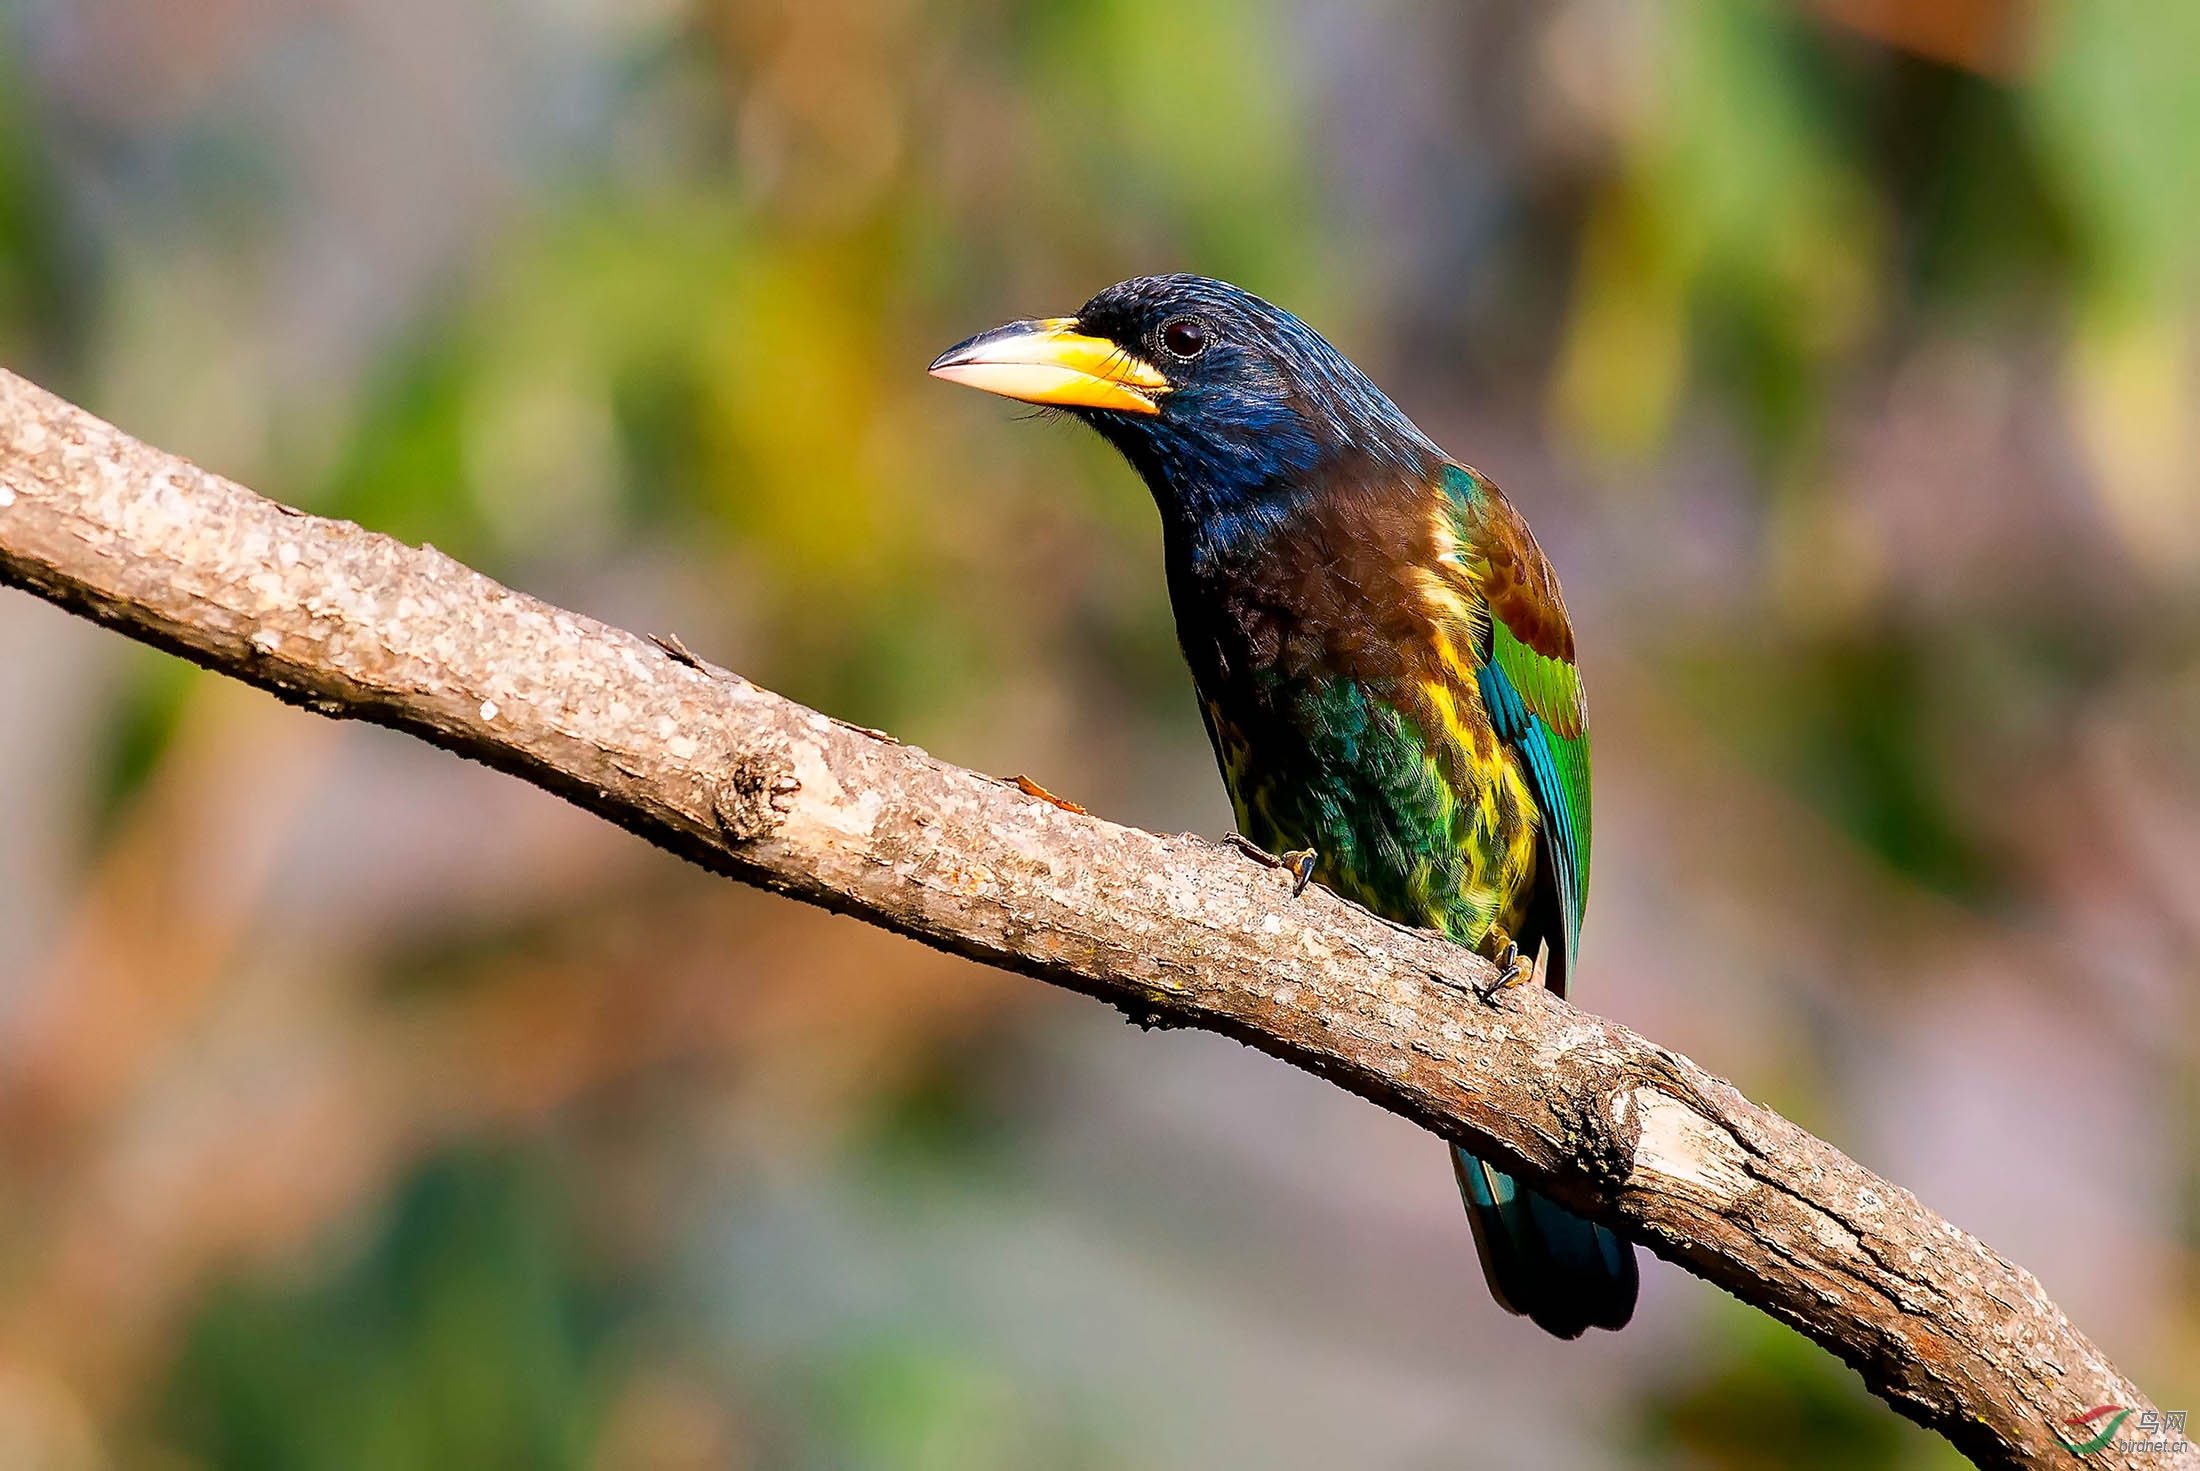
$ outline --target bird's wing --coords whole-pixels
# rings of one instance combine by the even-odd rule
[[[1443,473],[1446,504],[1457,544],[1440,559],[1452,565],[1445,570],[1470,585],[1487,617],[1469,631],[1479,689],[1496,735],[1518,754],[1543,817],[1545,851],[1556,879],[1563,926],[1561,968],[1553,973],[1560,990],[1578,945],[1589,875],[1591,835],[1590,747],[1585,696],[1575,661],[1571,627],[1557,580],[1527,525],[1494,484],[1470,469],[1448,465]]]

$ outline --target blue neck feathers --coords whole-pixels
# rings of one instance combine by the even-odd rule
[[[1171,393],[1161,414],[1150,416],[1095,415],[1095,427],[1119,449],[1153,492],[1169,534],[1198,563],[1248,551],[1294,510],[1314,498],[1365,487],[1425,485],[1446,458],[1374,384],[1322,343],[1286,384],[1250,392],[1240,383],[1206,382]]]

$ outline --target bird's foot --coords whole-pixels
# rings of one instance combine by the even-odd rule
[[[1498,926],[1492,926],[1481,947],[1482,953],[1497,968],[1498,978],[1493,990],[1499,990],[1537,979],[1539,967],[1529,962],[1506,930]]]
[[[1234,847],[1263,866],[1288,872],[1293,877],[1292,898],[1299,897],[1312,881],[1319,855],[1312,849],[1291,850],[1280,855],[1270,853],[1239,833],[1231,833],[1227,841]]]
[[[1014,785],[1025,794],[1047,802],[1063,810],[1076,815],[1091,815],[1084,807],[1052,793],[1028,776],[1020,774],[1013,781]]]

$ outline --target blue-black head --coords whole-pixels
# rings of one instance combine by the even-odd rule
[[[1099,292],[1072,317],[1016,322],[972,338],[939,357],[932,374],[1017,399],[1063,409],[1089,423],[1120,450],[1149,485],[1166,520],[1196,537],[1203,531],[1234,540],[1269,523],[1305,497],[1370,485],[1420,483],[1444,456],[1370,380],[1322,337],[1291,314],[1230,284],[1190,274],[1130,279]]]

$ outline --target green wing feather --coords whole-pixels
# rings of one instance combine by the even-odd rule
[[[1476,642],[1478,683],[1497,735],[1518,753],[1545,823],[1546,848],[1560,892],[1567,975],[1577,948],[1589,877],[1592,829],[1590,747],[1585,696],[1573,654],[1572,632],[1556,579],[1527,526],[1492,483],[1461,467],[1448,467],[1445,478],[1464,561],[1488,613],[1486,636]]]
[[[1592,828],[1590,796],[1590,746],[1577,671],[1570,665],[1527,649],[1502,621],[1493,619],[1490,667],[1508,683],[1527,714],[1525,725],[1511,740],[1524,759],[1542,813],[1561,891],[1569,974],[1576,953],[1589,877]],[[1560,733],[1568,724],[1574,728],[1571,735]]]

